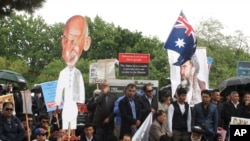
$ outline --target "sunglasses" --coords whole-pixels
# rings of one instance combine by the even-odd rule
[[[13,111],[13,108],[5,108],[5,111]]]
[[[147,93],[152,92],[153,92],[153,90],[148,90],[145,92],[149,92]]]
[[[49,121],[45,120],[43,120],[42,123],[49,123]]]

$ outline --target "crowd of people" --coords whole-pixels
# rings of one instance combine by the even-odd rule
[[[135,84],[131,83],[126,86],[122,95],[118,97],[110,93],[109,83],[106,81],[100,84],[100,90],[95,90],[92,97],[85,101],[86,106],[88,110],[88,116],[84,126],[78,126],[74,134],[69,135],[67,130],[63,130],[61,126],[62,122],[61,113],[54,112],[50,113],[47,112],[42,93],[36,92],[32,98],[32,115],[22,114],[20,100],[15,100],[15,102],[4,102],[2,106],[2,111],[0,117],[0,141],[30,141],[34,140],[41,141],[63,141],[71,137],[71,140],[86,141],[131,141],[133,136],[143,123],[149,114],[153,114],[153,120],[149,132],[149,141],[222,141],[222,135],[216,132],[223,130],[228,131],[231,120],[231,117],[237,117],[250,118],[250,92],[245,93],[242,102],[240,99],[239,93],[236,91],[231,92],[225,101],[221,98],[220,91],[216,89],[212,91],[208,90],[202,90],[201,95],[202,101],[192,107],[186,102],[187,90],[184,88],[179,88],[176,92],[176,100],[173,101],[171,95],[167,94],[161,94],[159,101],[153,91],[153,85],[150,83],[144,85],[143,89],[144,95],[139,95],[136,93],[138,88]],[[3,94],[12,93],[15,97],[22,95],[13,89],[11,83],[8,83],[5,90],[2,90]],[[230,137],[227,133],[225,141]]]

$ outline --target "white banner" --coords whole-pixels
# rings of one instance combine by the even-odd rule
[[[179,87],[183,87],[188,89],[188,93],[186,101],[192,106],[197,103],[201,102],[201,90],[210,88],[209,87],[208,80],[208,73],[209,75],[208,67],[206,48],[197,48],[195,54],[192,56],[191,60],[187,60],[186,62],[179,66],[173,64],[178,60],[179,54],[174,51],[170,50],[166,50],[168,51],[168,57],[170,65],[170,75],[172,90],[172,96],[174,97],[176,93],[176,89]]]
[[[29,90],[21,91],[23,103],[23,113],[26,114],[32,114],[32,108],[31,110],[32,104],[31,91],[28,89]]]
[[[98,83],[106,79],[113,79],[117,78],[115,76],[115,63],[118,61],[115,59],[102,59],[104,60],[99,60],[95,63],[90,64],[89,75],[89,83]]]
[[[97,79],[97,68],[98,70],[97,66],[98,67],[97,63],[92,63],[91,65],[90,63],[89,70],[89,83],[96,83]]]
[[[250,119],[248,118],[232,117],[231,116],[231,120],[230,125],[250,125]]]
[[[97,63],[98,64],[97,75],[99,80],[110,79],[115,79],[115,65],[116,59],[106,59],[102,60],[98,60]]]
[[[136,132],[132,138],[132,141],[148,141],[149,139],[149,133],[150,127],[152,123],[153,117],[151,112],[147,117],[146,119],[140,127]]]

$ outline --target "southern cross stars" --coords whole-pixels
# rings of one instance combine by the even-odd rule
[[[179,39],[176,41],[175,40],[176,45],[174,45],[180,47],[178,48],[184,47],[184,46],[186,43],[185,44],[184,39],[177,38]]]

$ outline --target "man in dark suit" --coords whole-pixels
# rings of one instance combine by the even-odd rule
[[[139,98],[141,106],[142,117],[141,122],[145,122],[144,121],[147,117],[149,114],[150,113],[152,112],[153,116],[158,109],[158,103],[157,99],[153,94],[153,87],[151,83],[148,83],[143,86],[144,95],[140,96]]]
[[[120,136],[120,140],[126,134],[133,135],[141,124],[141,120],[140,122],[141,117],[140,106],[138,97],[136,95],[136,85],[131,83],[126,86],[125,93],[126,96],[119,102],[119,108],[121,115],[121,123]]]
[[[192,119],[193,122],[192,122],[194,126],[202,126],[205,131],[203,134],[205,138],[209,141],[213,141],[214,137],[215,136],[217,132],[218,122],[218,111],[217,106],[211,103],[211,92],[208,90],[203,90],[201,93],[202,101],[194,106],[193,110]]]
[[[110,93],[110,90],[109,85],[107,81],[103,81],[105,82],[101,83],[101,91],[102,91],[100,95],[96,100],[95,102],[96,104],[96,108],[93,120],[93,123],[96,128],[96,135],[98,140],[107,141],[108,135],[112,136],[113,135],[114,125],[114,115],[113,111],[114,107],[114,103],[116,99],[115,96]]]

